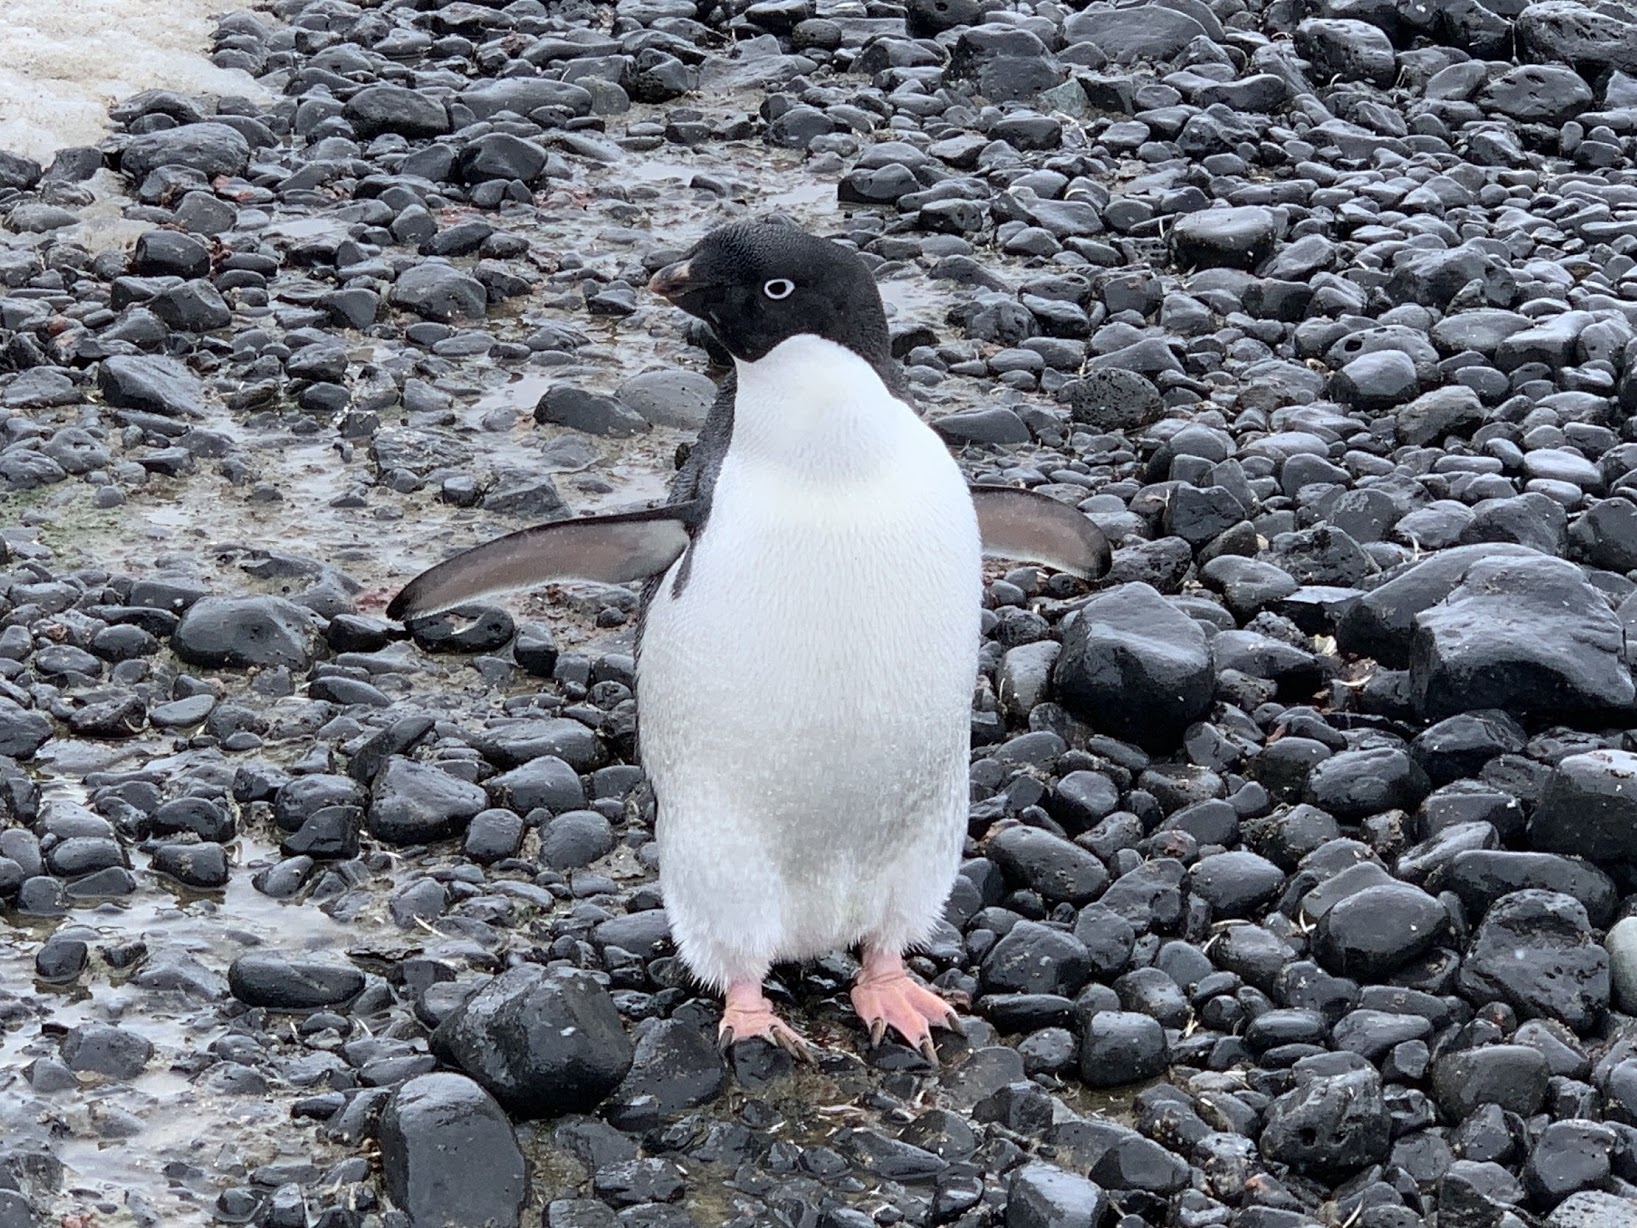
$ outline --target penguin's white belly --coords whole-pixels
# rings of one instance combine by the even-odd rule
[[[638,679],[641,748],[658,799],[662,886],[682,955],[698,975],[715,984],[762,974],[773,960],[809,957],[866,940],[899,947],[927,938],[953,882],[965,831],[970,707],[978,651],[981,568],[976,518],[965,483],[940,441],[910,418],[882,465],[862,480],[791,482],[788,474],[729,455],[716,486],[711,515],[691,554],[667,575],[647,614]],[[684,565],[688,575],[679,597],[672,586]]]

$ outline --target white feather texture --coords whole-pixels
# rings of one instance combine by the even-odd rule
[[[662,888],[679,950],[696,975],[713,987],[763,977],[772,961],[810,957],[866,941],[897,951],[929,937],[957,871],[967,816],[969,717],[979,643],[981,560],[977,520],[965,480],[942,443],[857,355],[831,342],[805,334],[788,339],[756,363],[739,362],[733,433],[680,598],[672,596],[673,564],[648,611],[637,683],[642,754],[657,795]]]

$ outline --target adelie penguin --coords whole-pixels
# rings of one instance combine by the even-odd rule
[[[412,620],[484,595],[573,577],[615,583],[647,578],[635,677],[641,758],[656,797],[661,888],[680,956],[700,981],[725,994],[722,1043],[762,1036],[802,1055],[806,1043],[773,1012],[762,987],[772,964],[858,947],[862,966],[850,998],[875,1043],[891,1028],[935,1061],[930,1027],[958,1025],[952,1006],[909,975],[902,956],[932,935],[956,876],[967,822],[970,717],[980,643],[983,555],[1043,563],[1089,578],[1105,571],[1110,551],[1100,531],[1073,507],[1020,489],[969,486],[943,443],[909,406],[890,348],[884,308],[868,267],[849,249],[776,220],[725,225],[653,277],[650,289],[706,322],[733,357],[734,370],[662,508],[546,524],[453,556],[415,579],[390,603],[389,616]]]

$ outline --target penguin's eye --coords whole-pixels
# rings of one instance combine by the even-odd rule
[[[763,287],[763,292],[766,297],[774,301],[782,300],[790,296],[796,288],[793,281],[783,278],[775,278],[766,282]]]

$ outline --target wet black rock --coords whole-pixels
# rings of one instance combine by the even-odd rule
[[[92,1023],[75,1027],[63,1037],[61,1051],[63,1060],[72,1071],[101,1075],[114,1079],[129,1080],[140,1074],[154,1055],[154,1045],[146,1037],[129,1030],[108,1025]]]
[[[346,104],[344,114],[361,137],[370,138],[386,132],[409,137],[435,137],[451,131],[449,117],[443,104],[425,95],[402,86],[381,84],[370,86],[353,94]]]
[[[172,634],[171,647],[182,660],[204,668],[282,666],[299,669],[308,667],[316,650],[316,626],[312,612],[283,598],[268,596],[206,597],[191,605]]]
[[[546,391],[541,397],[534,411],[535,420],[540,423],[561,426],[595,435],[623,438],[638,434],[648,429],[649,425],[642,415],[629,408],[614,397],[565,384],[559,384]]]
[[[144,355],[114,355],[103,360],[98,369],[99,386],[108,404],[120,408],[138,410],[171,418],[202,417],[205,410],[204,392],[201,382],[186,366],[174,358]]]
[[[1339,752],[1314,765],[1307,782],[1307,801],[1344,822],[1354,821],[1392,809],[1413,810],[1430,791],[1430,783],[1421,767],[1407,751],[1392,746]]]
[[[1474,564],[1499,557],[1538,557],[1538,552],[1510,543],[1455,546],[1389,574],[1389,578],[1367,592],[1345,612],[1337,628],[1338,647],[1351,654],[1372,657],[1387,667],[1402,668],[1408,665],[1416,632],[1416,615],[1444,601]]]
[[[1619,621],[1576,566],[1557,559],[1519,558],[1475,562],[1442,603],[1418,614],[1410,662],[1411,684],[1419,713],[1430,720],[1484,707],[1552,715],[1630,708],[1637,693],[1630,671],[1620,656],[1623,640]]]
[[[1012,878],[1052,903],[1065,902],[1076,905],[1085,904],[1099,896],[1108,885],[1109,877],[1104,865],[1092,854],[1070,842],[1040,829],[1016,826],[997,833],[987,844],[987,853]]]
[[[434,1051],[478,1080],[514,1115],[535,1117],[590,1110],[613,1091],[632,1068],[634,1052],[608,993],[590,974],[576,969],[546,969],[534,964],[517,965],[491,980],[440,1024],[432,1039]]]
[[[1146,583],[1131,583],[1091,598],[1063,632],[1063,649],[1055,666],[1054,683],[1062,702],[1101,731],[1157,749],[1176,745],[1186,727],[1206,714],[1215,688],[1210,655],[1202,628]]]
[[[1002,994],[1020,994],[1071,995],[1084,985],[1092,970],[1091,956],[1076,936],[1040,923],[1025,920],[1016,922],[989,951],[982,964],[981,975],[986,992]]]
[[[1052,1128],[1049,1138],[1061,1158],[1071,1160],[1075,1167],[1084,1168],[1092,1181],[1108,1191],[1143,1191],[1163,1197],[1177,1192],[1189,1185],[1190,1171],[1188,1164],[1167,1148],[1130,1128],[1105,1119],[1063,1121]]]
[[[434,1073],[411,1078],[394,1092],[382,1113],[378,1134],[382,1172],[389,1197],[416,1225],[483,1224],[507,1228],[520,1224],[522,1207],[528,1196],[527,1166],[511,1124],[502,1109],[481,1086],[460,1074]]]
[[[1159,1021],[1147,1015],[1128,1011],[1099,1010],[1087,1017],[1081,1031],[1080,1072],[1083,1081],[1093,1087],[1121,1086],[1151,1078],[1165,1069],[1169,1056],[1165,1033]]]
[[[1101,1221],[1105,1205],[1103,1191],[1085,1177],[1050,1164],[1035,1162],[1018,1167],[1011,1175],[1007,1191],[1006,1228],[1095,1228]]]
[[[1617,1136],[1609,1126],[1586,1120],[1556,1121],[1546,1127],[1531,1153],[1523,1174],[1523,1182],[1532,1199],[1542,1205],[1553,1205],[1578,1190],[1601,1185],[1610,1173],[1610,1154],[1617,1146]]]
[[[1252,852],[1240,850],[1221,853],[1203,858],[1190,869],[1187,882],[1189,892],[1209,903],[1214,917],[1250,917],[1279,893],[1285,882],[1284,873],[1270,861]]]
[[[364,974],[350,965],[322,959],[286,955],[281,953],[253,951],[237,957],[228,969],[229,987],[234,997],[247,1005],[280,1010],[305,1010],[343,1004],[357,996],[365,986]]]
[[[674,1114],[713,1101],[727,1086],[727,1069],[715,1041],[691,1023],[673,1019],[657,1021],[641,1034],[637,1042],[630,1071],[611,1097],[608,1110],[617,1122],[622,1111],[638,1106],[641,1114]]]
[[[1579,859],[1551,854],[1502,850],[1474,849],[1456,853],[1436,882],[1456,892],[1471,918],[1481,918],[1493,903],[1512,892],[1533,888],[1561,893],[1578,901],[1585,909],[1591,925],[1601,931],[1613,922],[1620,897],[1615,883],[1597,867]]]
[[[171,843],[158,846],[152,853],[152,869],[194,889],[211,890],[224,887],[230,880],[230,869],[226,851],[222,845],[212,841],[187,844]]]
[[[1391,1139],[1391,1121],[1378,1072],[1359,1058],[1346,1063],[1330,1057],[1305,1059],[1294,1068],[1296,1086],[1269,1104],[1259,1141],[1262,1156],[1308,1174],[1336,1179],[1385,1158]]]
[[[406,626],[418,647],[430,652],[480,653],[497,651],[510,641],[516,626],[509,612],[500,606],[477,603],[468,603],[453,610],[426,618],[413,619]]]
[[[1258,206],[1245,206],[1219,209],[1209,209],[1185,215],[1172,227],[1171,240],[1178,263],[1199,268],[1226,267],[1248,269],[1260,263],[1271,252],[1276,233],[1276,223],[1271,210]]]
[[[1563,757],[1555,767],[1529,825],[1529,841],[1536,849],[1586,857],[1594,860],[1629,861],[1637,854],[1637,761],[1637,755],[1617,750],[1597,750]]]
[[[427,320],[445,323],[461,320],[481,320],[485,316],[488,302],[487,291],[480,281],[460,269],[438,260],[427,260],[413,266],[402,274],[393,285],[391,299],[394,305],[416,313]]]
[[[1514,1044],[1495,1044],[1451,1052],[1439,1058],[1433,1068],[1432,1088],[1440,1107],[1454,1120],[1462,1120],[1480,1105],[1492,1104],[1525,1117],[1537,1112],[1545,1099],[1551,1070],[1546,1058],[1536,1047]]]
[[[1593,71],[1614,68],[1637,74],[1637,10],[1612,6],[1587,6],[1572,0],[1539,0],[1522,8],[1515,25],[1520,50],[1536,61],[1565,63]]]
[[[1387,976],[1428,951],[1446,932],[1449,916],[1440,901],[1408,883],[1382,882],[1366,887],[1337,901],[1321,916],[1314,951],[1328,969],[1340,975],[1371,979]]]
[[[463,831],[470,820],[489,805],[484,789],[435,766],[395,755],[389,759],[373,785],[366,820],[367,830],[377,838],[396,844],[420,844],[453,836]]]
[[[1550,890],[1522,890],[1502,897],[1489,907],[1461,966],[1460,992],[1476,1003],[1502,1001],[1514,1008],[1522,1018],[1546,1017],[1560,1021],[1579,1032],[1590,1031],[1607,1008],[1610,996],[1609,955],[1591,936],[1585,908],[1573,898]]]
[[[197,171],[208,178],[236,175],[246,170],[251,154],[250,144],[239,131],[223,123],[201,122],[143,134],[132,139],[125,147],[120,156],[120,169],[138,185],[160,166],[182,166]]]
[[[1138,430],[1160,419],[1164,412],[1164,402],[1154,383],[1143,375],[1115,367],[1088,370],[1067,384],[1059,392],[1060,398],[1067,401],[1074,421],[1102,430]]]

